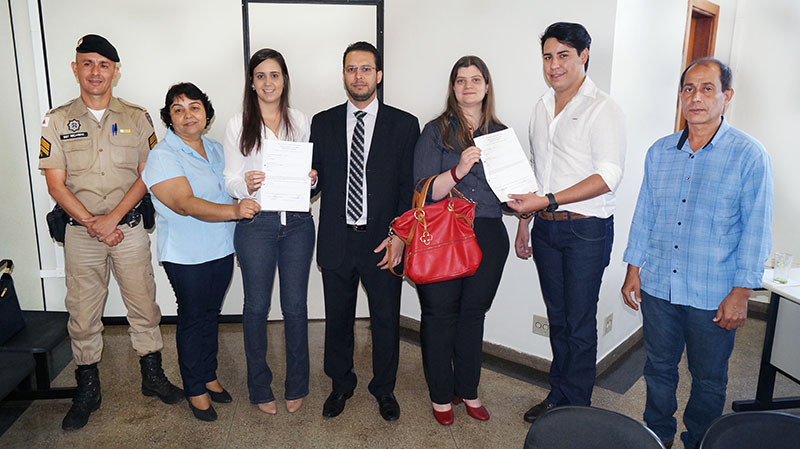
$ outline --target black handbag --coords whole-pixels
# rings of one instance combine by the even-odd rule
[[[0,344],[5,343],[14,335],[25,327],[25,323],[14,287],[12,278],[10,274],[13,268],[13,262],[9,259],[5,259],[0,262],[0,271],[2,271],[0,278]]]
[[[46,218],[50,235],[55,241],[63,244],[65,239],[65,232],[66,226],[70,218],[68,214],[62,209],[60,205],[56,204],[52,211],[47,214]]]

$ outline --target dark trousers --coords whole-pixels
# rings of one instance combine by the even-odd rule
[[[572,219],[561,221],[548,221],[536,216],[532,233],[532,248],[549,321],[550,340],[553,356],[549,377],[551,389],[547,399],[558,405],[590,405],[596,373],[597,327],[596,320],[598,296],[603,273],[609,262],[613,238],[613,216],[605,219],[595,218]]]
[[[483,254],[480,266],[473,276],[436,283],[417,285],[421,308],[421,327],[420,331],[424,372],[432,402],[442,404],[449,403],[455,395],[465,399],[477,399],[478,393],[477,388],[480,380],[481,360],[485,315],[493,302],[509,252],[509,241],[507,232],[501,218],[478,218],[473,222],[478,244]]]
[[[176,335],[176,343],[180,370],[182,378],[184,391],[187,397],[197,396],[206,393],[206,384],[216,379],[218,343],[218,318],[225,293],[230,283],[233,272],[233,254],[223,258],[199,264],[189,265],[162,262],[163,266],[176,296],[178,308],[178,319]]]
[[[324,362],[325,373],[332,379],[332,392],[341,393],[353,392],[357,384],[357,377],[353,370],[354,334],[354,325],[357,294],[360,280],[367,292],[371,326],[373,376],[368,389],[375,397],[392,393],[395,386],[399,355],[399,319],[401,284],[402,280],[388,270],[381,270],[376,266],[384,255],[383,251],[377,254],[373,252],[378,243],[366,241],[366,233],[348,229],[344,262],[336,269],[322,269],[326,319]]]
[[[690,373],[692,378],[690,396],[683,413],[683,420],[687,430],[680,435],[685,448],[696,448],[709,425],[723,413],[726,397],[728,362],[733,350],[735,341],[735,330],[729,331],[719,327],[712,321],[717,311],[672,304],[667,300],[654,297],[641,289],[641,306],[643,321],[643,342],[648,357],[643,371],[647,387],[647,395],[644,420],[662,441],[671,441],[676,433],[677,423],[674,415],[677,410],[676,392],[679,381],[678,365],[685,349]]]

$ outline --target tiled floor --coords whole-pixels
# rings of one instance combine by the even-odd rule
[[[140,380],[138,360],[131,348],[124,326],[106,327],[104,356],[100,368],[103,397],[102,407],[92,415],[88,425],[80,431],[65,432],[60,429],[61,420],[70,406],[70,400],[35,401],[0,438],[0,447],[5,448],[266,448],[522,448],[529,425],[520,418],[525,410],[546,395],[546,388],[484,369],[479,394],[493,417],[488,422],[479,422],[467,416],[463,406],[456,407],[454,425],[445,428],[434,421],[422,372],[419,346],[409,342],[401,341],[400,368],[395,392],[402,409],[401,419],[392,423],[384,422],[378,414],[376,402],[365,388],[371,375],[369,329],[366,321],[356,323],[356,372],[361,382],[342,415],[333,419],[322,419],[321,409],[331,385],[322,368],[324,323],[310,322],[311,366],[311,392],[300,411],[290,415],[281,404],[277,416],[264,415],[248,402],[241,325],[235,324],[221,325],[218,377],[234,397],[234,403],[215,405],[220,419],[213,423],[203,423],[193,418],[186,404],[166,405],[155,399],[142,396],[139,390]],[[752,319],[738,332],[736,346],[731,362],[727,412],[732,400],[752,398],[754,394],[765,322]],[[644,407],[645,384],[641,377],[626,393],[620,394],[598,387],[594,391],[593,405],[610,409],[641,419]],[[282,397],[284,364],[281,323],[268,325],[269,339],[268,359],[275,374],[273,386],[277,397]],[[169,378],[179,383],[173,326],[163,326],[165,370]],[[800,386],[781,378],[776,387],[776,396],[800,395]],[[689,379],[684,360],[681,369],[682,380],[678,390],[680,410],[688,397]],[[74,384],[73,366],[69,365],[54,382],[60,386]]]

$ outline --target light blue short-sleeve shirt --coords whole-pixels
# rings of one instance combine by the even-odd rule
[[[195,197],[219,204],[232,204],[232,198],[226,193],[223,173],[224,167],[224,156],[221,144],[203,136],[202,140],[208,160],[205,159],[180,139],[172,130],[168,130],[164,139],[157,144],[149,155],[141,177],[151,194],[157,217],[158,261],[189,265],[202,263],[228,256],[234,252],[233,235],[235,226],[235,222],[206,222],[190,216],[179,215],[162,203],[152,192],[151,187],[163,181],[178,177],[185,177],[188,181]]]

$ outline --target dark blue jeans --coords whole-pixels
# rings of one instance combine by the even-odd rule
[[[233,270],[233,254],[223,258],[199,264],[188,265],[166,262],[162,263],[177,299],[178,315],[176,338],[179,366],[182,378],[184,392],[187,397],[198,396],[207,392],[205,384],[216,379],[218,343],[218,318],[225,293],[231,281]]]
[[[675,305],[666,300],[654,297],[642,290],[643,341],[647,356],[644,372],[647,388],[647,395],[644,420],[662,441],[672,440],[676,432],[676,420],[673,416],[677,409],[676,391],[679,380],[678,365],[686,347],[688,367],[692,377],[691,393],[683,415],[684,423],[688,431],[680,435],[686,449],[696,448],[710,423],[722,414],[726,394],[728,362],[735,343],[735,330],[728,331],[717,326],[712,320],[716,314],[716,310],[703,310],[687,306]]]
[[[310,213],[286,212],[286,226],[280,224],[280,215],[276,212],[260,212],[251,220],[243,220],[236,224],[234,244],[243,275],[244,295],[243,318],[244,342],[247,365],[247,378],[250,402],[256,404],[270,402],[275,399],[271,386],[272,373],[266,361],[267,339],[266,327],[276,266],[279,273],[280,301],[284,324],[286,363],[287,367],[284,396],[286,400],[294,400],[308,396],[309,374],[308,331],[307,326],[307,298],[310,263],[315,241],[315,231],[313,219]]]
[[[547,399],[558,405],[590,405],[596,372],[597,332],[596,318],[598,297],[603,273],[609,262],[613,238],[613,217],[572,219],[561,221],[548,221],[536,216],[531,237],[533,252],[549,322],[550,341],[553,355],[549,377],[551,389]]]

